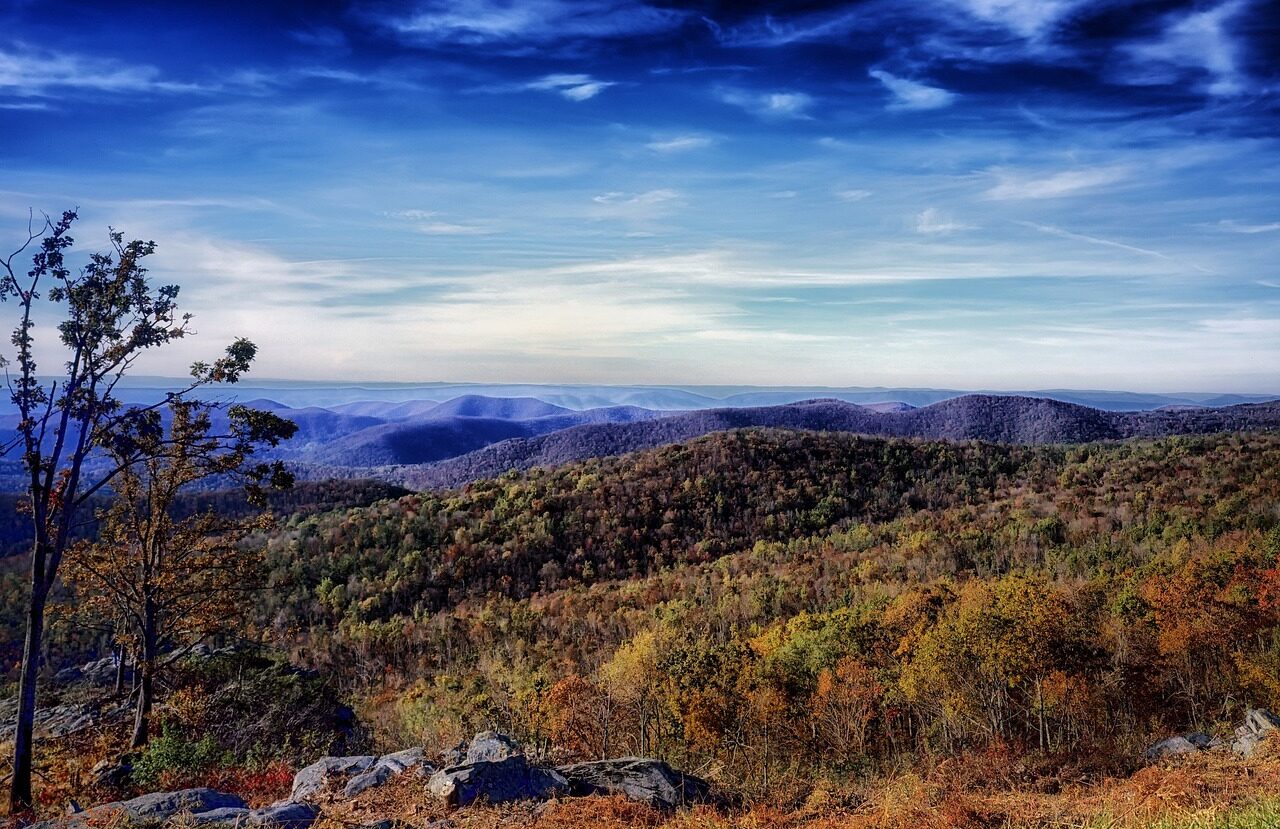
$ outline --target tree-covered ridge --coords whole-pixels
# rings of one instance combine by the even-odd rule
[[[992,574],[1013,567],[1009,533],[1044,539],[1043,547],[1071,540],[1073,559],[1106,559],[1114,546],[1134,542],[1125,561],[1137,556],[1146,537],[1188,521],[1192,527],[1237,526],[1246,514],[1265,522],[1265,503],[1278,497],[1274,462],[1280,458],[1280,438],[1225,436],[1063,448],[865,438],[850,435],[743,429],[709,436],[682,445],[480,482],[452,492],[416,494],[361,510],[307,518],[272,540],[270,557],[280,590],[293,590],[284,603],[303,616],[334,621],[346,615],[361,621],[432,612],[472,596],[496,593],[516,597],[584,581],[631,578],[679,564],[707,561],[766,542],[796,539],[862,524],[879,524],[923,510],[945,517],[949,528],[932,530],[933,543],[951,552],[950,570]],[[1003,513],[1030,523],[984,531],[982,526]],[[1126,531],[1116,538],[1111,526],[1119,521]]]
[[[725,433],[650,452],[585,462],[550,471],[539,470],[473,484],[460,491],[412,495],[367,509],[305,520],[272,541],[271,559],[289,585],[320,593],[327,607],[354,610],[359,619],[385,618],[396,614],[434,611],[466,598],[495,592],[515,597],[577,581],[636,577],[667,566],[711,560],[757,542],[802,537],[848,521],[885,521],[907,510],[936,508],[987,498],[1002,482],[1053,455],[1017,447],[871,439],[839,434],[745,430]]]
[[[745,793],[920,762],[921,758],[975,750],[1011,752],[1024,763],[1128,769],[1152,737],[1187,728],[1224,728],[1247,705],[1280,705],[1280,580],[1275,563],[1280,550],[1280,434],[1226,435],[1063,448],[934,443],[825,434],[749,430],[710,436],[685,445],[487,482],[451,493],[414,495],[368,508],[299,519],[270,543],[276,589],[267,607],[278,639],[368,697],[361,711],[384,740],[446,741],[471,729],[499,725],[533,742],[581,756],[640,752],[710,770]]]

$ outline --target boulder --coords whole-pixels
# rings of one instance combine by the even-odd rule
[[[117,821],[133,824],[158,825],[180,814],[199,814],[222,809],[247,809],[247,804],[237,796],[205,788],[195,788],[180,791],[148,794],[127,801],[107,803],[66,817],[32,825],[41,829],[53,829],[57,827],[80,827],[110,825]]]
[[[425,752],[420,748],[412,748],[380,757],[370,769],[361,773],[350,779],[344,789],[344,797],[354,797],[371,788],[382,785],[392,778],[401,774],[410,768],[422,764]]]
[[[309,804],[290,801],[282,801],[261,809],[253,810],[248,818],[248,825],[278,827],[282,829],[308,829],[319,817],[319,810]]]
[[[468,747],[462,763],[469,764],[488,761],[492,762],[501,761],[514,756],[522,756],[523,752],[518,743],[510,736],[494,731],[485,731],[475,735]]]
[[[90,779],[93,785],[104,788],[121,788],[129,782],[132,776],[133,768],[130,760],[126,758],[104,759],[95,764],[90,771]]]
[[[429,792],[455,806],[464,806],[479,800],[494,804],[523,799],[541,799],[568,792],[569,785],[565,778],[555,771],[530,766],[521,753],[498,761],[481,761],[439,770],[429,778],[427,786]]]
[[[709,783],[701,779],[678,771],[658,760],[630,757],[614,759],[561,766],[556,770],[568,781],[570,794],[577,796],[621,794],[629,798],[658,808],[671,809],[713,800]]]
[[[1200,753],[1203,749],[1186,736],[1181,735],[1164,739],[1147,748],[1144,755],[1147,760],[1154,760]]]
[[[1243,724],[1235,729],[1235,738],[1231,744],[1231,748],[1238,756],[1245,757],[1251,756],[1262,742],[1275,732],[1280,729],[1280,718],[1266,709],[1248,709]]]
[[[240,827],[275,827],[275,829],[308,829],[319,816],[319,812],[314,806],[288,801],[283,801],[264,808],[255,809],[228,807],[192,814],[184,823],[208,829],[236,829]]]
[[[290,800],[296,802],[304,802],[322,792],[330,778],[339,777],[347,777],[367,771],[378,761],[379,757],[368,755],[363,756],[325,757],[299,771],[294,777]]]

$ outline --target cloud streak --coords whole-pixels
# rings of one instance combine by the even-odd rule
[[[0,91],[21,96],[49,96],[74,91],[120,94],[137,93],[184,93],[205,91],[206,87],[164,79],[157,67],[63,52],[20,47],[0,50]]]
[[[868,74],[882,84],[895,97],[886,107],[891,110],[915,111],[934,110],[950,106],[955,100],[956,96],[948,90],[928,85],[921,82],[897,76],[881,69],[871,69]]]

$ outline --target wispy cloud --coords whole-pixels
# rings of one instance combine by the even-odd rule
[[[848,189],[842,189],[835,191],[834,195],[840,200],[848,202],[856,202],[864,200],[873,195],[872,191],[864,189],[850,188]]]
[[[428,235],[476,235],[492,232],[490,229],[475,225],[467,225],[438,221],[431,221],[417,226],[418,232]]]
[[[781,47],[797,43],[823,41],[839,37],[858,27],[868,15],[856,9],[838,9],[793,17],[789,19],[770,14],[754,17],[739,25],[727,27],[722,26],[710,19],[704,19],[715,37],[722,45],[733,47]]]
[[[407,12],[380,18],[379,23],[409,40],[426,45],[540,44],[579,39],[609,39],[658,33],[678,27],[688,18],[688,12],[658,8],[633,0],[525,0],[516,4],[499,0],[418,0]]]
[[[1085,243],[1117,249],[1152,257],[1172,262],[1177,260],[1173,257],[1161,252],[1138,246],[1090,235],[1073,232],[1059,227],[1027,221],[1016,221],[1017,224],[1034,229],[1043,233]],[[1207,273],[1206,269],[1191,263],[1184,263],[1193,269],[1203,273]]]
[[[658,139],[644,145],[649,149],[655,152],[665,154],[684,152],[709,147],[714,143],[714,139],[704,135],[683,135],[664,139]]]
[[[1216,96],[1232,96],[1250,92],[1251,82],[1242,67],[1242,54],[1230,26],[1249,4],[1248,0],[1228,0],[1208,9],[1184,14],[1176,13],[1158,38],[1127,45],[1124,50],[1128,59],[1118,75],[1122,81],[1137,85],[1161,85],[1177,83],[1191,73],[1198,73],[1207,77],[1201,88],[1207,93]]]
[[[718,89],[718,97],[726,103],[743,109],[759,117],[770,120],[807,119],[811,117],[808,113],[816,101],[808,93],[789,91],[755,92],[731,88]]]
[[[998,182],[984,193],[985,199],[996,200],[1044,199],[1072,196],[1094,191],[1117,183],[1130,176],[1129,168],[1121,166],[1107,166],[1063,171],[1047,175],[1040,173],[1021,173],[999,168],[991,170]]]
[[[1090,0],[951,0],[951,4],[984,23],[999,26],[1026,39],[1044,39],[1074,11],[1089,4]]]
[[[881,69],[871,69],[868,74],[880,82],[893,94],[894,98],[888,105],[889,110],[931,110],[946,107],[953,103],[956,96],[948,90],[928,85],[921,82],[897,76]]]
[[[1221,220],[1217,226],[1221,229],[1228,232],[1243,234],[1256,234],[1280,231],[1280,222],[1276,222],[1260,224],[1249,224],[1237,222],[1233,220]]]
[[[614,82],[598,80],[587,74],[558,74],[547,75],[525,85],[526,89],[555,92],[569,100],[581,102],[591,99],[610,86],[615,86]]]
[[[962,230],[969,229],[973,226],[956,221],[939,209],[934,207],[929,207],[917,214],[914,221],[914,226],[917,233],[928,235],[947,235]]]
[[[647,191],[635,192],[612,191],[593,196],[589,215],[597,219],[615,220],[640,225],[637,229],[645,234],[644,238],[652,234],[653,228],[649,224],[669,214],[683,205],[685,196],[682,192],[671,188],[657,188]]]
[[[199,85],[166,80],[156,67],[63,52],[47,51],[20,46],[9,50],[0,49],[0,91],[23,96],[47,96],[70,90],[78,90],[111,93],[172,93],[202,91]]]
[[[414,231],[427,235],[437,235],[456,236],[488,234],[493,232],[492,228],[477,224],[463,224],[442,219],[439,211],[427,210],[415,208],[385,212],[381,215],[408,223]]]

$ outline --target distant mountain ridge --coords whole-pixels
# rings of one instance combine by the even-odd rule
[[[760,427],[861,433],[871,435],[1027,444],[1076,443],[1118,439],[1280,428],[1280,402],[1223,407],[1139,412],[1112,412],[1045,398],[980,395],[967,395],[920,408],[884,411],[836,400],[815,400],[781,406],[719,409],[684,413],[640,422],[582,425],[539,436],[502,441],[464,455],[423,466],[398,469],[392,477],[407,485],[419,488],[454,487],[472,480],[494,477],[507,471],[558,465],[587,458],[615,455],[681,442],[712,432],[741,428]]]

